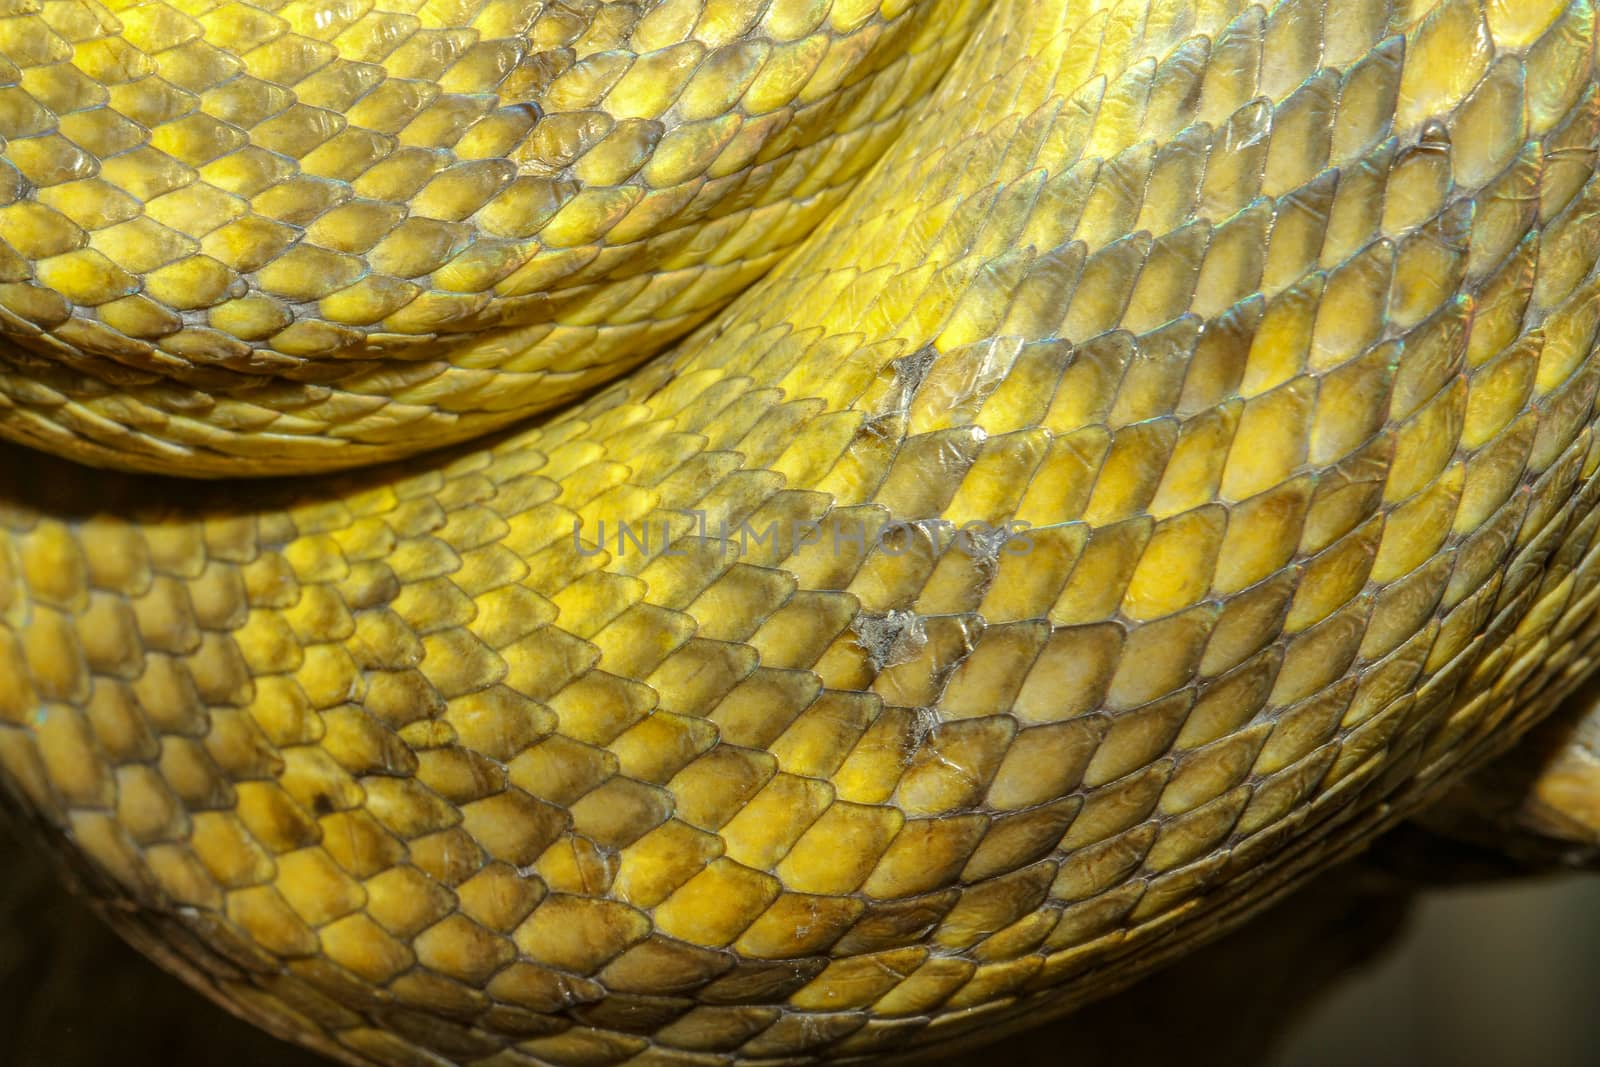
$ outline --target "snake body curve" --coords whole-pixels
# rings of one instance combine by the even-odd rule
[[[1600,637],[1596,556],[1600,91],[1592,0],[1286,0],[1282,3],[998,0],[990,5],[771,5],[831,41],[905,17],[907,29],[836,83],[856,101],[771,151],[805,171],[859,129],[884,155],[837,199],[763,169],[703,221],[771,203],[823,222],[712,321],[606,390],[499,437],[371,470],[270,482],[192,482],[95,471],[10,448],[0,493],[0,769],[125,934],[240,1013],[335,1057],[357,1064],[698,1064],[857,1058],[924,1051],[1081,1005],[1231,926],[1505,749],[1587,673]],[[361,441],[292,414],[391,376],[357,337],[356,372],[322,388],[281,361],[345,369],[338,347],[295,355],[275,333],[242,337],[221,356],[126,347],[95,328],[106,293],[19,251],[7,268],[0,433],[105,465],[223,475],[275,450],[326,468],[366,457]],[[613,256],[564,295],[570,314],[482,287],[461,329],[510,330],[534,350],[565,328],[599,338],[574,378],[506,379],[510,410],[558,400],[716,310],[723,283],[678,306],[636,353],[604,316],[722,238],[763,269],[800,235],[698,222],[660,262]],[[495,424],[495,367],[448,359],[474,343],[430,324],[395,350],[408,405],[465,395],[409,422],[371,421],[376,449],[412,450]],[[49,1],[1,23],[0,49],[35,102],[49,62],[82,68],[118,104],[88,6]],[[620,15],[689,35],[754,5],[667,3]],[[272,301],[270,279],[246,270],[170,334],[215,329],[222,301]],[[18,18],[85,35],[66,60],[23,43]],[[368,330],[296,299],[268,320]],[[371,10],[310,2],[280,18],[301,28]],[[944,77],[911,107],[884,71]],[[13,180],[16,203],[39,217],[48,189]],[[208,375],[221,383],[216,435],[201,418]],[[48,148],[5,133],[13,170]],[[110,301],[201,299],[161,284]],[[448,26],[454,7],[429,5],[416,19]]]

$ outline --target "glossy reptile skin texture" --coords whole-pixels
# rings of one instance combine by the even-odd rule
[[[1593,2],[1296,0],[1277,4],[996,0],[959,42],[965,7],[928,16],[956,58],[842,207],[711,323],[602,393],[487,442],[362,473],[268,482],[187,483],[98,472],[11,449],[0,504],[0,765],[11,788],[130,937],[251,1018],[353,1064],[501,1067],[790,1063],[938,1051],[1086,1003],[1240,921],[1505,749],[1587,673],[1600,639],[1600,441],[1596,441],[1600,111]],[[27,406],[4,409],[8,434],[39,425]]]
[[[818,223],[884,149],[963,39],[974,5],[964,0],[736,0],[617,3],[496,0],[111,3],[21,0],[1,12],[0,133],[9,143],[0,166],[0,319],[16,344],[0,354],[0,434],[96,465],[190,476],[298,473],[377,462],[478,434],[591,390],[690,330],[767,269]]]

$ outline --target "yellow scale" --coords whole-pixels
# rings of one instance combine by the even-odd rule
[[[226,479],[202,483],[86,469],[7,445],[0,464],[0,777],[137,944],[264,1026],[352,1064],[701,1065],[944,1050],[1100,997],[1249,915],[1502,752],[1588,672],[1600,632],[1596,555],[1600,95],[1593,0],[1053,0],[549,2],[302,0],[281,5],[44,0],[0,19],[0,435],[98,467]],[[1589,778],[1570,769],[1541,795],[1583,822]],[[429,450],[560,407],[476,444]]]

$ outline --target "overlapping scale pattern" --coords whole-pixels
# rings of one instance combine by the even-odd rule
[[[488,445],[337,480],[196,487],[85,474],[14,452],[0,526],[0,762],[11,785],[72,850],[125,929],[254,1019],[356,1064],[704,1064],[862,1057],[940,1048],[1086,1002],[1234,923],[1503,749],[1590,669],[1600,635],[1597,529],[1597,91],[1593,3],[1342,0],[1056,3],[1001,0],[893,150],[829,223],[711,325],[599,397]]]
[[[1444,799],[1430,807],[1418,820],[1435,834],[1493,848],[1531,867],[1593,869],[1600,854],[1600,719],[1590,682],[1536,727],[1512,751],[1452,789]]]
[[[12,6],[0,27],[0,435],[101,466],[187,475],[257,475],[356,466],[459,440],[572,398],[641,361],[715,312],[818,223],[887,144],[963,38],[974,5],[958,1],[817,4],[809,0],[527,3],[505,0],[112,3],[48,0]]]

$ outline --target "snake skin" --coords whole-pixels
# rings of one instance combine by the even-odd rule
[[[1543,720],[1508,754],[1455,788],[1419,816],[1418,821],[1435,835],[1495,850],[1525,866],[1536,869],[1600,869],[1600,686],[1593,677],[1556,712]]]
[[[0,434],[101,466],[193,476],[297,473],[369,463],[472,436],[591,389],[686,333],[771,265],[830,210],[900,129],[910,104],[946,66],[976,7],[965,0],[732,0],[653,3],[499,0],[110,3],[20,0],[1,7],[0,75],[0,237],[0,325],[18,344],[0,351]]]
[[[823,226],[711,323],[597,396],[489,441],[373,471],[270,482],[183,482],[88,471],[13,448],[0,454],[0,761],[5,781],[128,936],[251,1019],[352,1064],[500,1067],[785,1064],[943,1051],[1099,997],[1244,919],[1510,745],[1588,673],[1600,643],[1600,443],[1594,434],[1600,316],[1600,107],[1593,0],[995,1],[884,156]]]

